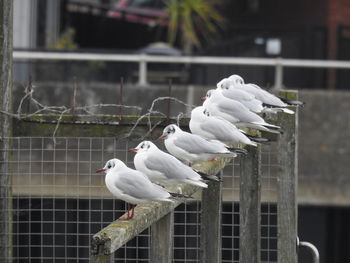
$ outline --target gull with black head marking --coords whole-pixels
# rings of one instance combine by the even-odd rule
[[[231,88],[231,86],[230,81],[226,78],[217,83],[217,88],[216,90],[220,91],[224,97],[234,100],[238,101],[248,108],[250,110],[255,113],[259,113],[264,112],[265,109],[262,102],[259,100],[255,98],[256,97],[243,89],[233,88]],[[236,85],[240,85],[242,84],[238,84]]]
[[[260,100],[265,108],[265,113],[269,110],[272,112],[277,112],[281,111],[289,114],[293,114],[295,112],[285,107],[292,106],[301,106],[305,103],[298,101],[286,100],[275,95],[263,89],[256,84],[248,83],[244,83],[243,79],[238,75],[233,74],[229,77],[224,79],[217,84],[230,90],[235,89],[241,90],[247,92],[252,95],[258,100]]]
[[[223,96],[221,92],[217,90],[212,89],[207,91],[205,99],[203,105],[211,114],[215,116],[219,116],[229,121],[239,127],[247,127],[269,132],[274,133],[280,133],[279,131],[280,127],[278,126],[267,123],[264,119],[255,113],[251,111],[241,103],[238,101],[227,98]]]
[[[232,152],[229,147],[223,143],[219,141],[215,140],[207,140],[201,136],[189,133],[181,130],[176,124],[171,124],[164,128],[162,136],[160,136],[160,139],[164,139],[165,146],[168,152],[177,158],[189,164],[190,166],[194,163],[213,160],[217,157],[228,157],[233,158],[237,156],[237,153],[246,153],[246,150],[242,149],[232,149]]]
[[[150,141],[143,141],[135,148],[129,150],[137,153],[134,158],[134,164],[136,169],[142,172],[148,176],[151,181],[160,183],[161,185],[168,186],[177,184],[182,183],[186,183],[204,188],[207,188],[208,186],[203,180],[219,181],[219,179],[215,176],[196,172],[173,156],[160,150],[155,144]]]
[[[155,200],[169,202],[173,202],[170,198],[174,197],[187,198],[189,196],[169,192],[165,189],[151,182],[146,175],[139,171],[137,171],[128,167],[119,159],[112,159],[107,162],[103,168],[97,170],[96,173],[104,172],[106,173],[105,182],[108,189],[115,197],[128,203],[128,207],[127,216],[120,220],[128,220],[133,218],[135,205]]]
[[[218,140],[226,144],[230,145],[234,143],[250,145],[257,146],[257,142],[267,141],[263,138],[253,138],[251,139],[233,124],[226,120],[218,116],[212,116],[209,111],[202,106],[198,106],[192,110],[189,125],[191,132],[195,134],[199,135],[207,139]]]

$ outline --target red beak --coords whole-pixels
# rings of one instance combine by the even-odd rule
[[[202,98],[199,100],[204,101],[208,98],[204,97],[200,97]]]
[[[103,168],[99,169],[95,172],[97,173],[100,173],[105,171],[105,169]]]
[[[157,139],[165,139],[167,137],[165,136],[161,135],[163,136],[161,136]]]
[[[128,150],[132,152],[137,152],[139,150],[135,148],[131,148],[131,149]]]

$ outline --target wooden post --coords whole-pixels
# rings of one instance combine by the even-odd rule
[[[104,254],[104,251],[98,251],[98,253],[93,255],[91,255],[91,263],[114,263],[114,253],[108,254]],[[100,248],[99,250],[101,250]]]
[[[9,116],[5,114],[1,114],[0,121],[0,202],[0,254],[1,262],[11,262],[12,254],[12,206],[11,177],[8,166],[9,156],[11,129],[11,120]],[[11,112],[12,76],[12,45],[13,11],[13,4],[12,0],[5,0],[0,2],[0,53],[1,51],[0,58],[1,69],[0,80],[0,109],[5,112]]]
[[[261,202],[261,147],[247,146],[248,154],[241,157],[240,195],[240,258],[239,263],[256,263],[260,262],[260,236]]]
[[[221,262],[221,223],[222,201],[222,183],[214,182],[208,182],[208,188],[203,190],[202,195],[201,210],[201,233],[200,240],[201,252],[200,254],[201,258],[200,262],[203,263]]]
[[[171,263],[173,256],[173,245],[174,223],[174,210],[155,223],[151,227],[151,262],[158,263]]]
[[[298,110],[296,109],[295,115],[284,114],[282,113],[278,115],[278,125],[282,127],[283,131],[278,141],[278,160],[279,168],[277,178],[277,200],[278,239],[278,262],[289,263],[297,263],[297,257],[296,245],[297,239],[297,202],[296,198],[297,194],[297,182],[298,178],[297,165],[297,158],[298,120]],[[298,97],[296,92],[292,93],[290,91],[281,93],[282,97],[294,100],[297,100]]]

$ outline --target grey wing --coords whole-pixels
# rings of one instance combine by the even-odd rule
[[[250,122],[263,121],[263,119],[259,116],[251,111],[249,109],[239,102],[235,101],[226,100],[222,100],[217,106],[220,111],[230,115],[236,118],[237,119],[241,122]]]
[[[131,196],[135,198],[142,199],[151,200],[161,198],[165,198],[169,195],[166,191],[161,189],[157,186],[150,182],[148,178],[141,173],[137,171],[133,171],[133,176],[130,176],[130,172],[126,173],[120,172],[120,177],[117,183],[116,187],[120,189],[123,193]]]
[[[223,99],[225,100],[221,100],[220,103],[217,104],[217,106],[220,111],[233,116],[239,115],[242,112],[249,111],[249,109],[247,108],[241,103],[237,101],[229,99]]]
[[[199,136],[187,133],[186,136],[181,136],[174,140],[174,144],[178,147],[182,148],[183,149],[191,154],[212,153],[218,153],[223,149],[218,149],[217,144],[212,143]]]
[[[252,93],[254,92],[255,97],[260,100],[267,104],[269,104],[277,106],[282,107],[286,106],[286,104],[273,94],[272,94],[258,86],[254,84],[249,83],[248,85],[247,83],[245,88],[248,88]]]
[[[236,127],[227,121],[218,119],[216,117],[212,117],[207,121],[200,124],[201,129],[213,135],[218,140],[222,141],[226,141],[230,139],[232,135],[232,132],[237,129]]]
[[[181,179],[185,179],[186,177],[184,169],[186,166],[174,157],[168,154],[161,151],[156,154],[158,155],[153,154],[149,155],[145,161],[145,165],[148,169],[158,171],[162,173],[167,177],[170,179],[181,180]]]
[[[241,100],[247,101],[251,100],[255,98],[255,96],[243,90],[233,88],[228,90],[223,90],[223,95],[226,97],[240,101]]]

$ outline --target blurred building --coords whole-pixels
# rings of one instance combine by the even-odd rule
[[[273,57],[313,59],[329,59],[346,60],[350,59],[349,31],[350,27],[350,4],[344,0],[312,0],[308,1],[296,0],[277,1],[271,0],[227,0],[217,1],[216,7],[226,19],[226,24],[217,41],[201,50],[197,50],[197,54],[221,56],[266,57]],[[54,1],[32,0],[25,1],[26,8],[24,10],[22,1],[15,0],[15,48],[48,48],[58,41],[60,35],[68,29],[74,29],[74,41],[80,49],[97,49],[112,50],[116,52],[132,52],[153,42],[166,41],[166,31],[164,25],[159,18],[164,15],[165,2],[158,0],[147,0],[142,1],[130,0],[113,1],[105,0],[60,0]],[[324,70],[286,69],[286,85],[290,87],[309,87],[346,89],[349,78],[347,73],[340,70]],[[258,82],[271,83],[272,71],[267,71],[252,77]],[[215,71],[210,74],[206,74],[207,78],[203,82],[212,82],[216,77]]]

